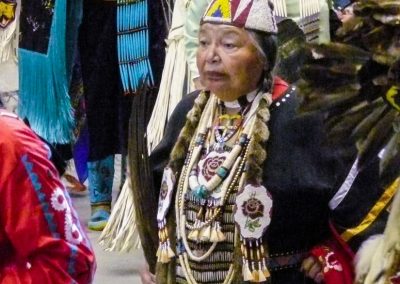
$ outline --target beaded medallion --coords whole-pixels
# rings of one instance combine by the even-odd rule
[[[4,0],[0,0],[0,29],[5,29],[15,20],[16,16],[16,12],[17,4],[16,0],[7,0],[9,1]]]
[[[158,222],[162,222],[165,218],[171,202],[173,189],[174,189],[175,183],[176,180],[171,168],[167,167],[164,169],[160,190],[159,201],[158,205],[157,220]]]
[[[171,168],[167,167],[164,170],[160,190],[159,201],[158,205],[157,220],[159,231],[159,242],[160,242],[157,254],[158,261],[162,263],[168,263],[172,257],[176,256],[175,255],[171,248],[167,230],[166,225],[166,215],[170,207],[172,197],[176,179],[174,174]]]
[[[262,237],[271,221],[272,198],[265,187],[261,185],[256,185],[247,184],[241,192],[236,197],[236,201],[234,218],[236,223],[240,229],[240,233],[243,238],[250,239],[258,239]]]
[[[237,193],[236,200],[234,218],[240,232],[241,239],[242,261],[242,272],[245,281],[254,282],[264,282],[270,277],[270,273],[267,267],[267,259],[268,255],[266,254],[262,238],[271,221],[271,211],[273,203],[270,195],[265,187],[261,185],[246,184],[241,192]]]

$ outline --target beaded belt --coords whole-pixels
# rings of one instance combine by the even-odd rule
[[[299,267],[304,259],[309,254],[305,252],[292,252],[294,253],[273,254],[270,255],[267,261],[267,265],[269,270],[272,271],[276,271],[286,269]]]

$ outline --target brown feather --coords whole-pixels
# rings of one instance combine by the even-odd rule
[[[400,133],[396,133],[390,140],[386,147],[381,159],[380,164],[380,172],[382,179],[383,186],[387,185],[393,180],[400,176]]]
[[[158,189],[152,182],[153,178],[149,166],[147,148],[147,144],[145,138],[146,127],[157,94],[156,90],[143,85],[134,96],[132,103],[132,108],[131,117],[129,123],[128,153],[129,157],[130,175],[134,199],[135,208],[135,212],[139,234],[146,259],[152,272],[154,272],[156,261],[156,252],[158,245],[158,230],[156,220]]]
[[[381,99],[382,104],[371,111],[354,129],[351,134],[351,137],[356,141],[366,137],[371,129],[377,124],[384,114],[385,110],[387,110],[387,107],[385,103],[384,105]]]
[[[362,167],[369,163],[372,159],[376,157],[390,139],[394,132],[392,127],[392,123],[397,114],[395,110],[389,110],[386,114],[370,132],[366,138],[358,143],[359,155],[359,163],[360,167]]]

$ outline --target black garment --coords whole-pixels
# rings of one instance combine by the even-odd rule
[[[162,8],[161,1],[147,0],[149,12],[148,24],[149,26],[149,57],[153,73],[155,85],[158,89],[160,83],[163,69],[165,61],[165,51],[166,45],[165,40],[168,35],[168,29],[165,22]]]
[[[65,161],[67,161],[73,158],[72,147],[72,145],[70,144],[56,144],[52,145],[59,154],[61,158]]]
[[[68,155],[68,151],[67,148],[70,147],[70,144],[59,144],[53,145],[40,136],[36,133],[35,133],[41,141],[45,143],[47,145],[49,149],[51,154],[50,159],[53,164],[56,168],[60,176],[62,176],[65,172],[67,165],[66,161],[69,159],[68,157],[63,155]],[[30,129],[30,124],[28,119],[26,118],[22,120],[24,121],[24,122]],[[1,101],[0,104],[0,111],[2,107]],[[71,156],[72,158],[72,154],[71,152]],[[56,148],[59,147],[61,148]]]
[[[132,98],[123,96],[122,94],[117,55],[117,34],[116,17],[117,7],[116,2],[87,0],[89,1],[84,1],[83,10],[83,20],[80,28],[79,41],[79,48],[81,59],[82,75],[86,105],[87,118],[89,133],[89,161],[101,160],[109,155],[122,152],[126,154],[128,121],[130,113],[131,102]]]
[[[36,0],[38,1],[23,0],[21,4],[23,8],[20,19],[21,38],[20,40],[19,47],[25,49],[45,54],[47,54],[54,11],[55,0]]]
[[[272,221],[264,238],[264,242],[267,243],[271,254],[306,252],[315,245],[320,244],[330,236],[328,223],[331,217],[336,218],[335,213],[329,210],[328,203],[344,180],[351,166],[348,160],[341,158],[335,150],[322,145],[324,134],[321,116],[317,115],[302,117],[296,117],[297,98],[294,94],[283,101],[276,102],[270,107],[271,119],[269,123],[270,136],[267,146],[267,159],[264,166],[263,179],[264,186],[270,191],[273,201]],[[197,93],[185,97],[175,110],[168,125],[165,137],[150,157],[154,175],[155,185],[161,184],[162,171],[168,160],[169,154],[185,121],[185,116],[192,106]],[[271,284],[314,283],[296,268],[271,273]],[[378,177],[377,172],[373,171],[367,174],[358,176],[352,188],[361,189],[364,195],[381,189],[377,186]],[[354,197],[353,210],[363,206]],[[357,195],[361,192],[356,190]]]
[[[386,188],[381,186],[380,181],[374,177],[379,177],[379,160],[376,159],[358,175],[355,185],[352,186],[351,191],[335,209],[332,215],[332,219],[338,232],[342,233],[349,228],[354,228],[360,225],[371,209],[375,205],[377,200],[384,194]],[[364,230],[356,234],[347,242],[355,252],[359,248],[362,243],[372,235],[380,233],[384,231],[389,214],[388,206],[391,206],[389,201],[374,221]]]

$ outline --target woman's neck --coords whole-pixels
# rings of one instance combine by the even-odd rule
[[[235,114],[246,108],[252,102],[256,96],[258,92],[258,90],[254,90],[252,91],[246,95],[241,96],[236,100],[227,102],[225,101],[220,101],[220,103],[224,105],[227,114]]]

